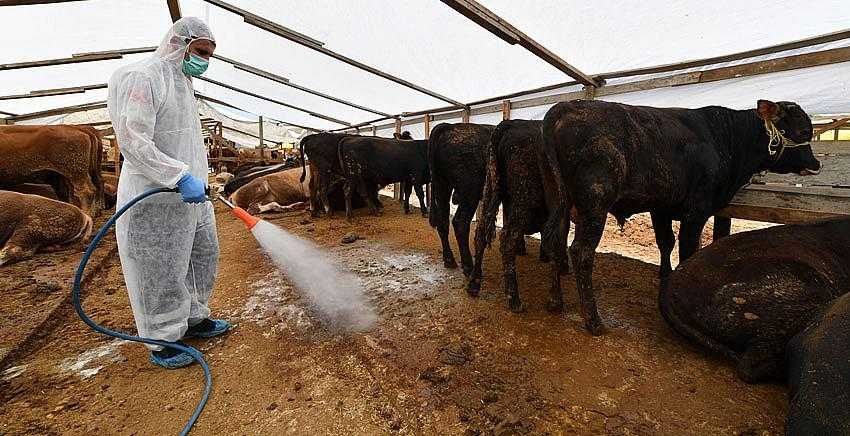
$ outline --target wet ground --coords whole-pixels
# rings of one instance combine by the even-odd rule
[[[787,400],[784,386],[742,384],[726,361],[708,356],[683,342],[664,325],[656,306],[656,254],[650,226],[638,219],[621,231],[609,225],[597,259],[595,277],[601,312],[611,331],[601,337],[590,337],[581,326],[572,276],[564,280],[567,313],[553,316],[544,309],[548,280],[548,266],[537,262],[537,241],[529,240],[529,255],[519,258],[518,272],[526,313],[514,314],[507,309],[501,289],[497,246],[488,251],[482,295],[477,300],[466,296],[462,274],[442,268],[437,235],[418,214],[404,215],[391,203],[383,217],[357,216],[352,224],[340,217],[310,221],[305,214],[266,217],[270,221],[326,248],[338,263],[355,273],[379,316],[374,330],[342,336],[329,331],[283,275],[258,250],[258,245],[240,223],[220,209],[221,269],[211,305],[215,315],[231,319],[236,328],[224,338],[190,342],[203,350],[213,368],[214,393],[193,434],[655,434],[678,435],[733,434],[781,434]],[[149,365],[145,348],[96,335],[77,319],[68,301],[71,274],[81,253],[75,250],[43,255],[0,271],[0,434],[165,434],[178,432],[201,395],[202,374],[198,366],[169,372]],[[87,283],[84,305],[94,318],[113,328],[135,331],[112,239],[105,241]],[[340,242],[350,232],[363,238],[349,245]]]

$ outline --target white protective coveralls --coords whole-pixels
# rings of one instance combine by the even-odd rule
[[[187,172],[205,182],[208,176],[208,164],[192,82],[182,71],[182,62],[189,43],[197,39],[215,40],[208,26],[197,18],[185,17],[175,22],[153,55],[141,61],[119,68],[110,78],[107,105],[124,162],[121,170],[117,195],[117,209],[148,189],[174,186]],[[208,303],[217,270],[219,249],[212,203],[191,204],[183,202],[179,193],[159,193],[138,203],[117,220],[116,233],[120,259],[138,332],[143,337],[169,341],[180,340],[187,328],[210,316]],[[153,350],[162,349],[157,346],[148,346]]]

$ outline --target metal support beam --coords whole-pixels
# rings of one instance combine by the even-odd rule
[[[346,126],[350,126],[351,124],[345,121],[341,120],[306,109],[264,96],[244,90],[204,76],[199,76],[198,79],[211,83],[215,85],[253,97],[264,100],[286,107],[303,112],[315,117]]]
[[[179,0],[167,0],[167,3],[172,22],[176,22],[178,20],[182,17],[179,2]]]
[[[435,98],[455,105],[464,106],[459,102],[375,68],[352,59],[323,47],[323,43],[286,27],[258,16],[220,0],[203,0],[235,14],[242,16],[246,23],[257,27],[328,56],[352,66]]]
[[[254,113],[233,105],[224,101],[211,97],[205,95],[196,91],[195,96],[200,99],[217,104],[231,108],[236,110],[248,113]],[[324,131],[322,129],[301,125],[266,117],[280,124],[282,124],[300,128],[311,131],[318,132]]]
[[[125,55],[151,52],[155,51],[156,47],[141,47],[128,49],[72,54],[71,57],[34,61],[28,61],[4,64],[0,64],[0,71],[28,68],[40,67],[88,62],[108,60],[121,59]]]
[[[222,129],[231,131],[257,139],[260,139],[260,137],[254,134],[234,128],[228,126],[222,125]],[[265,138],[263,138],[263,141],[277,145],[279,145],[283,142],[279,141],[276,141]]]
[[[63,95],[83,93],[89,90],[102,89],[107,88],[107,84],[88,85],[73,87],[62,88],[42,90],[32,91],[26,94],[0,96],[0,100],[5,100],[22,99],[39,97]]]
[[[213,54],[213,58],[229,63],[237,69],[262,77],[280,84],[300,90],[344,105],[375,114],[389,117],[390,115],[386,113],[360,105],[299,85],[295,84],[286,78],[243,63],[218,55]]]
[[[8,119],[15,122],[40,118],[49,116],[65,114],[97,109],[104,108],[106,107],[106,101],[96,102],[76,105],[52,109],[36,112],[14,116]]]
[[[2,0],[0,2],[0,6],[11,6],[32,5],[36,5],[58,3],[63,3],[77,1],[83,1],[81,0]]]
[[[447,5],[456,11],[492,33],[511,45],[519,44],[538,57],[574,79],[587,86],[599,86],[599,81],[585,74],[543,46],[479,3],[473,0],[441,0]]]

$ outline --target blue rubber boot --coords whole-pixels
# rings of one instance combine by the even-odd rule
[[[195,360],[190,353],[166,347],[159,351],[152,351],[150,355],[150,362],[158,366],[168,369],[175,369],[184,367],[192,364]],[[193,348],[181,342],[177,343],[181,345],[189,348]]]
[[[195,325],[189,327],[184,335],[184,338],[210,338],[218,336],[225,333],[231,328],[231,324],[225,320],[219,319],[212,319],[208,318]]]

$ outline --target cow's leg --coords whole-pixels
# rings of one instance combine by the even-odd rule
[[[409,198],[413,189],[413,183],[409,182],[402,182],[401,196],[400,197],[403,210],[405,214],[410,214],[410,209]]]
[[[365,198],[370,209],[370,213],[375,216],[379,216],[382,212],[381,209],[376,202],[375,199],[377,197],[376,192],[376,187],[372,184],[367,184],[366,181],[359,177],[357,183],[357,188],[360,195]]]
[[[569,250],[569,254],[575,268],[577,286],[581,307],[581,313],[587,330],[595,336],[603,333],[604,327],[598,312],[592,277],[595,252],[604,230],[607,209],[598,207],[592,210],[579,210],[576,226],[576,236]]]
[[[429,221],[432,226],[436,228],[441,242],[444,266],[449,269],[454,269],[458,267],[449,242],[449,211],[451,195],[451,189],[445,181],[441,181],[432,185],[433,189],[431,201],[431,214],[429,217]]]
[[[344,183],[343,187],[345,202],[346,213],[346,217],[349,221],[351,219],[352,211],[352,197],[353,189],[352,182],[349,178]]]
[[[419,201],[420,207],[421,217],[428,217],[428,209],[426,203],[425,195],[422,188],[422,185],[418,182],[414,182],[413,188],[415,191]]]
[[[518,253],[518,247],[524,243],[524,236],[522,231],[524,228],[524,223],[514,215],[505,219],[505,226],[502,231],[500,244],[500,248],[503,270],[503,283],[504,291],[508,298],[508,304],[511,311],[518,313],[523,311],[524,307],[519,296],[515,260]]]
[[[731,234],[731,227],[732,219],[727,217],[721,217],[714,215],[713,232],[713,242],[718,240]]]
[[[458,246],[459,251],[461,258],[461,265],[464,273],[467,277],[471,274],[473,266],[473,261],[469,246],[469,239],[470,225],[472,218],[476,211],[477,204],[467,201],[462,201],[459,205],[452,221]]]
[[[656,240],[660,253],[660,260],[659,279],[666,280],[672,270],[671,261],[670,257],[675,244],[675,236],[672,229],[672,220],[669,216],[659,213],[651,212],[651,218]]]
[[[681,222],[679,237],[679,263],[683,262],[693,255],[700,247],[701,235],[708,218],[695,217],[697,218],[689,218]]]
[[[34,255],[38,248],[33,242],[34,238],[29,232],[18,228],[12,234],[0,251],[0,266],[23,260],[30,258]]]
[[[319,185],[319,194],[325,213],[329,216],[333,216],[333,210],[329,198],[329,192],[332,187],[331,184],[332,178],[329,173],[325,173],[321,179],[321,183]]]
[[[321,180],[320,172],[316,171],[311,171],[311,177],[312,179],[308,185],[310,196],[309,200],[311,212],[311,216],[315,218],[319,216],[322,206],[318,191],[319,191],[319,180]]]

